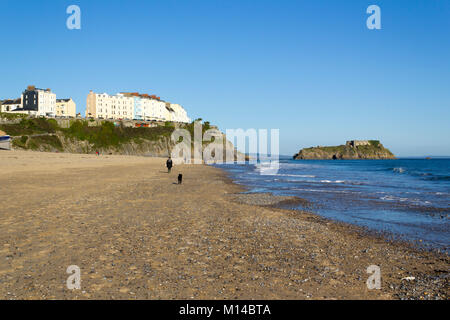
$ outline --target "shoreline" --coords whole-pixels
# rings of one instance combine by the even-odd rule
[[[269,192],[259,193],[247,193],[251,187],[234,183],[228,172],[221,168],[217,168],[226,174],[224,179],[240,188],[240,193],[236,194],[238,196],[233,201],[250,204],[254,206],[258,206],[265,207],[288,214],[301,215],[308,220],[331,227],[341,233],[355,236],[359,238],[365,238],[370,241],[385,243],[387,245],[395,247],[396,250],[407,250],[414,253],[425,254],[429,258],[438,260],[447,261],[447,268],[450,261],[448,252],[432,247],[425,247],[414,241],[400,238],[394,234],[389,232],[382,232],[365,227],[321,216],[322,215],[306,210],[288,208],[289,205],[296,205],[301,204],[304,206],[310,203],[306,200],[295,196],[281,196],[275,195]],[[395,288],[402,290],[394,295],[394,299],[408,300],[424,298],[421,295],[416,293],[413,285],[403,283]],[[443,288],[448,285],[449,269],[447,269]],[[255,199],[242,201],[241,196],[250,196]],[[446,289],[446,295],[442,298],[446,300],[449,296],[450,290]],[[412,295],[407,291],[412,288]],[[262,195],[264,200],[259,199]],[[440,269],[438,273],[444,272]]]
[[[244,193],[239,193],[234,201],[241,203],[270,208],[274,210],[290,211],[294,213],[310,215],[322,223],[331,223],[348,230],[344,232],[355,232],[365,236],[370,237],[390,243],[396,243],[406,247],[412,250],[423,251],[439,255],[450,256],[449,252],[442,249],[422,244],[419,241],[402,238],[398,235],[388,231],[379,231],[368,227],[337,220],[322,216],[318,213],[312,212],[307,209],[298,209],[293,207],[300,205],[304,207],[311,206],[310,202],[297,196],[278,196],[268,192],[258,193],[260,192],[251,193],[247,193],[248,189],[244,187]],[[242,200],[243,195],[251,199]]]
[[[288,191],[275,192],[268,186],[265,191],[252,191],[256,187],[251,185],[245,185],[245,178],[233,177],[233,173],[224,168],[218,167],[219,169],[223,170],[227,173],[227,177],[243,188],[243,193],[248,194],[257,194],[266,193],[276,197],[285,197],[291,200],[281,202],[271,207],[275,208],[298,211],[306,211],[321,218],[334,223],[342,224],[361,229],[364,233],[384,238],[388,241],[392,241],[399,242],[419,250],[424,250],[432,252],[450,254],[450,248],[443,242],[430,240],[419,236],[414,237],[410,234],[399,231],[395,232],[391,230],[383,228],[370,227],[369,225],[359,224],[355,221],[349,221],[352,219],[339,219],[339,215],[327,215],[325,210],[321,211],[323,209],[317,196],[317,192],[315,193],[316,197],[315,202],[297,196]],[[415,204],[408,207],[418,211],[426,213],[433,217],[439,216],[443,219],[448,219],[450,212],[450,208],[444,208],[437,206],[427,206]],[[406,210],[397,204],[389,204],[393,208],[398,208],[398,210]],[[325,180],[320,182],[334,182]],[[282,186],[286,187],[286,183]],[[280,188],[283,189],[289,190],[286,188]]]
[[[164,159],[157,158],[33,153],[8,151],[0,153],[0,162],[11,161],[7,171],[0,172],[0,183],[5,190],[0,196],[0,202],[6,204],[0,211],[0,297],[6,299],[330,299],[448,299],[448,255],[424,251],[362,232],[362,228],[325,219],[315,214],[272,207],[275,201],[263,196],[268,205],[260,206],[252,202],[243,203],[235,200],[245,187],[232,182],[225,170],[205,165],[176,166],[170,175],[165,172]],[[82,290],[71,291],[65,288],[66,268],[70,265],[79,265],[82,271]],[[368,290],[366,284],[369,275],[365,270],[371,265],[381,266],[382,290]],[[175,185],[177,172],[183,172],[183,185]]]

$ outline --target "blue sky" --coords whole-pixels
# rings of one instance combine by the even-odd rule
[[[200,117],[218,125],[221,129],[250,128],[280,129],[280,148],[282,154],[293,154],[303,147],[341,144],[350,139],[379,139],[398,156],[437,155],[450,155],[450,0],[397,1],[324,1],[186,0],[133,1],[104,0],[74,1],[52,0],[42,1],[0,0],[0,22],[2,74],[0,98],[16,98],[28,84],[52,89],[59,98],[71,97],[76,101],[78,111],[84,113],[87,95],[90,89],[99,92],[139,91],[158,95],[168,101],[182,104],[192,118]],[[368,30],[366,26],[366,7],[376,3],[381,9],[382,30]],[[66,8],[73,4],[80,5],[82,16],[81,30],[67,30],[66,25]]]

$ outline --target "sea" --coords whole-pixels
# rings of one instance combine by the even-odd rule
[[[275,195],[294,196],[307,200],[307,205],[300,204],[290,208],[296,210],[306,210],[332,220],[353,224],[364,227],[369,230],[401,240],[412,242],[422,247],[441,250],[448,253],[450,248],[450,158],[422,159],[405,158],[393,160],[292,160],[292,157],[280,157],[277,172],[267,171],[264,163],[226,164],[214,165],[227,171],[234,182],[247,187],[248,193],[270,193]]]

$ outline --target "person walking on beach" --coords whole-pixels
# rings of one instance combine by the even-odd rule
[[[172,169],[173,163],[171,158],[169,155],[168,161],[167,159],[166,165],[168,169],[168,173],[172,172],[171,171],[171,167]]]

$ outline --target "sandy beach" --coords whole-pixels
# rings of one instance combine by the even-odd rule
[[[409,299],[448,299],[448,255],[421,251],[405,244],[387,241],[380,237],[366,234],[359,228],[331,222],[309,213],[274,208],[278,201],[295,201],[291,199],[278,199],[265,195],[241,196],[242,187],[232,184],[222,170],[205,165],[175,166],[170,175],[165,170],[165,159],[122,156],[45,153],[18,151],[0,151],[0,299]],[[81,290],[70,290],[66,288],[67,268],[72,264],[81,268]],[[366,271],[371,264],[381,267],[381,290],[368,290],[366,283],[369,275]],[[183,185],[176,185],[178,172],[183,173]]]

